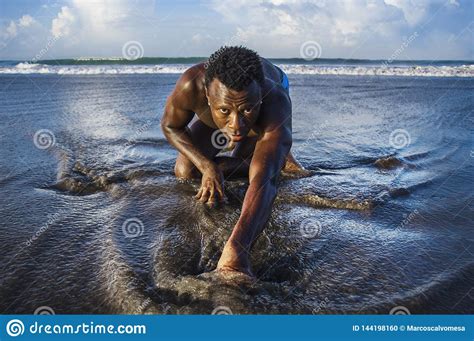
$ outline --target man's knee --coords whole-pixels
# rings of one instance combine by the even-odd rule
[[[197,172],[194,165],[184,162],[178,158],[176,161],[174,169],[175,176],[179,178],[188,179],[192,179],[197,177]]]

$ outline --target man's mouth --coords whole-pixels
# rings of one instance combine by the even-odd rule
[[[240,135],[232,135],[230,136],[232,141],[234,142],[238,142],[242,140],[244,137],[245,136],[238,134]]]

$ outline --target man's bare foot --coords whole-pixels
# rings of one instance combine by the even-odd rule
[[[237,268],[225,265],[222,266],[216,268],[217,273],[218,272],[225,275],[242,274],[252,277],[256,277],[255,276],[252,271],[248,268]]]
[[[228,273],[237,272],[245,274],[251,277],[255,277],[251,269],[249,259],[246,251],[239,247],[232,245],[233,243],[228,241],[225,246],[217,266],[217,271],[223,273]]]
[[[316,174],[316,172],[311,170],[307,170],[303,168],[299,168],[293,167],[289,168],[285,167],[281,172],[281,175],[285,177],[292,178],[303,178],[312,176]]]
[[[287,176],[293,178],[297,178],[308,177],[314,175],[314,171],[307,170],[293,157],[291,153],[287,156],[286,162],[282,170],[282,175]]]

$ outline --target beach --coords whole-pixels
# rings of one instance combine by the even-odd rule
[[[473,129],[474,89],[473,66],[462,63],[428,63],[384,66],[374,62],[344,64],[279,64],[289,75],[293,115],[293,155],[314,175],[304,178],[280,177],[279,192],[268,224],[251,251],[255,280],[224,281],[214,272],[223,246],[237,220],[247,183],[244,179],[225,182],[226,205],[212,211],[193,200],[200,183],[178,181],[172,172],[177,153],[165,139],[159,125],[165,103],[180,73],[190,65],[172,61],[158,65],[140,65],[96,63],[54,64],[0,63],[1,162],[0,167],[0,311],[4,314],[31,314],[40,306],[50,307],[58,314],[210,314],[218,308],[239,314],[387,314],[394,308],[405,307],[412,313],[462,314],[474,312],[474,246],[472,180],[474,173]]]

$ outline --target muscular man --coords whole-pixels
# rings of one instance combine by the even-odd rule
[[[248,176],[249,184],[243,203],[241,214],[224,248],[217,266],[217,271],[237,271],[253,276],[249,260],[249,253],[252,245],[268,220],[277,191],[277,179],[281,170],[292,172],[302,171],[301,167],[291,155],[290,150],[292,144],[291,115],[291,106],[288,78],[282,70],[253,51],[243,47],[223,47],[210,56],[209,61],[190,67],[178,80],[174,90],[167,101],[161,124],[165,137],[179,152],[175,165],[175,175],[180,178],[201,178],[201,186],[195,198],[213,207],[224,198],[223,185],[224,179],[233,176]],[[222,150],[218,140],[227,139],[227,149],[233,150],[232,156],[216,156]],[[191,122],[195,114],[198,118]]]

